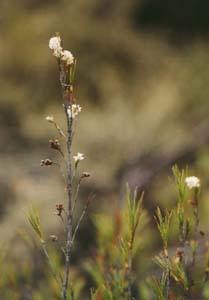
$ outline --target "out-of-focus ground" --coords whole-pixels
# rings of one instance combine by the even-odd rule
[[[54,207],[57,202],[63,201],[65,194],[59,170],[55,168],[45,169],[38,165],[42,158],[57,156],[48,147],[48,140],[57,137],[57,133],[45,119],[46,115],[54,115],[61,127],[65,127],[56,61],[48,47],[48,40],[56,32],[60,32],[63,36],[65,48],[70,49],[78,61],[75,92],[77,101],[82,107],[74,143],[74,152],[83,152],[86,158],[82,163],[82,170],[91,172],[92,176],[85,185],[83,192],[85,197],[89,191],[95,191],[96,197],[93,209],[101,210],[117,199],[121,201],[125,184],[127,180],[131,185],[146,189],[147,195],[145,206],[152,210],[159,203],[171,207],[175,195],[168,178],[172,164],[177,163],[181,166],[189,164],[191,173],[201,177],[205,202],[200,205],[203,215],[201,225],[207,230],[207,217],[209,209],[207,188],[209,183],[209,15],[208,1],[138,1],[112,1],[78,0],[74,1],[62,0],[56,1],[22,0],[10,1],[0,0],[0,87],[0,123],[1,144],[0,149],[0,234],[2,243],[12,243],[15,247],[14,256],[22,251],[21,244],[17,237],[17,230],[28,225],[24,213],[31,203],[38,207],[44,220],[45,230],[57,225],[53,213]]]

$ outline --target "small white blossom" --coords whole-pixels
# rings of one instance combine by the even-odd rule
[[[75,163],[77,163],[82,160],[84,159],[84,155],[83,154],[78,152],[77,154],[73,156],[73,157],[75,161]]]
[[[71,52],[67,50],[65,50],[62,52],[62,56],[61,59],[64,61],[66,61],[66,64],[69,65],[73,64],[74,60],[74,58]]]
[[[59,37],[52,37],[51,39],[50,37],[49,44],[49,48],[53,50],[55,50],[60,47],[61,47],[61,38]]]
[[[60,57],[62,53],[62,49],[63,50],[61,46],[61,38],[59,37],[52,37],[49,41],[49,47],[52,51],[53,49],[53,55],[57,57]]]
[[[47,121],[51,123],[54,123],[54,117],[52,116],[47,116],[46,118],[46,122]]]
[[[195,188],[199,188],[200,186],[200,182],[199,178],[198,178],[194,176],[190,176],[192,177],[187,177],[186,176],[185,181],[189,189]]]
[[[68,110],[68,114],[70,118],[72,117],[73,119],[81,112],[82,108],[80,105],[76,104],[72,104],[72,106],[69,106],[67,112]]]

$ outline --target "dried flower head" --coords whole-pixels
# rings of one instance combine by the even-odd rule
[[[91,176],[92,175],[88,172],[83,172],[81,176],[81,178],[86,178]]]
[[[191,177],[186,177],[185,179],[185,183],[186,183],[189,189],[195,188],[199,188],[200,186],[200,182],[199,178],[198,178],[194,176],[189,176]]]
[[[71,52],[67,50],[63,50],[65,51],[62,51],[61,56],[61,60],[66,62],[67,65],[70,65],[74,63],[74,58]]]
[[[41,160],[40,165],[43,166],[51,166],[53,163],[53,161],[47,158],[48,159]]]
[[[84,154],[78,152],[77,154],[73,156],[73,157],[75,161],[75,163],[79,163],[78,162],[84,159]]]
[[[81,112],[82,108],[79,104],[71,104],[73,105],[69,106],[67,112],[68,110],[68,114],[70,118],[72,117],[73,119]]]
[[[64,208],[63,204],[57,204],[56,206],[56,210],[55,214],[58,216],[61,216],[64,209]]]
[[[62,39],[58,36],[56,36],[51,38],[50,37],[49,43],[49,47],[52,51],[53,49],[53,55],[57,57],[60,57],[62,53],[61,40]]]
[[[87,172],[83,172],[80,177],[79,182],[80,184],[82,180],[91,176],[91,174]]]
[[[58,241],[58,237],[55,235],[50,235],[50,237],[52,241],[53,242],[54,242]]]
[[[59,150],[61,150],[61,146],[60,145],[59,140],[55,139],[57,140],[49,140],[50,147],[55,150],[61,151]]]
[[[54,123],[55,121],[53,116],[47,116],[46,118],[46,122],[47,121],[50,123]]]

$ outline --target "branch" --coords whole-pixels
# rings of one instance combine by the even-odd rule
[[[71,240],[72,245],[73,245],[77,232],[84,217],[89,206],[91,202],[95,197],[95,195],[91,193],[88,197],[85,204],[82,214],[81,214],[79,219],[77,223],[72,237],[72,242]]]

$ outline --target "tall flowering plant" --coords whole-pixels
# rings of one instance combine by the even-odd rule
[[[66,117],[67,129],[66,134],[59,126],[53,116],[47,116],[46,120],[54,126],[58,133],[59,139],[49,141],[50,147],[59,153],[64,161],[65,165],[65,180],[67,195],[67,204],[63,203],[58,203],[56,206],[56,215],[60,218],[64,225],[65,229],[65,242],[61,245],[59,244],[65,260],[65,267],[64,274],[57,273],[50,258],[41,225],[40,218],[37,211],[33,208],[29,211],[28,216],[29,221],[39,238],[44,252],[52,272],[60,288],[61,295],[61,299],[64,300],[68,299],[68,294],[72,300],[73,291],[71,287],[69,287],[70,277],[72,248],[81,222],[85,214],[92,199],[92,194],[87,198],[80,216],[76,221],[74,217],[81,183],[86,178],[91,174],[87,172],[83,172],[80,176],[77,184],[75,184],[74,178],[77,174],[78,166],[80,162],[84,159],[84,155],[82,153],[72,154],[72,145],[74,133],[78,117],[82,109],[80,105],[76,103],[74,95],[74,82],[76,66],[76,60],[70,51],[64,49],[61,38],[58,34],[49,40],[49,46],[58,63],[60,84],[62,91],[62,97],[65,116]],[[45,167],[49,167],[57,163],[48,158],[41,160],[41,166]],[[52,235],[51,238],[54,242],[59,242],[59,237]]]

